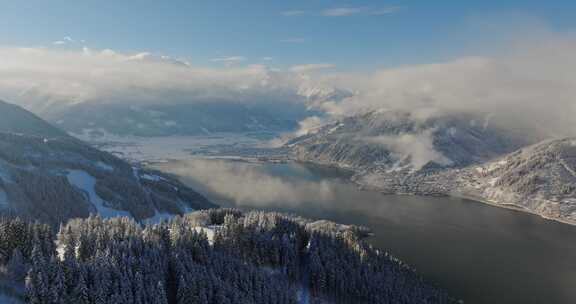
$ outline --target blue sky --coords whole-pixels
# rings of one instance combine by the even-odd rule
[[[401,65],[443,61],[465,54],[480,52],[482,41],[499,35],[509,28],[519,27],[527,31],[535,24],[541,23],[551,30],[559,32],[570,31],[576,27],[576,1],[562,0],[541,1],[517,0],[453,1],[394,0],[386,1],[338,1],[318,0],[262,1],[242,0],[228,1],[0,1],[0,29],[1,45],[16,46],[42,46],[80,48],[84,46],[97,49],[108,48],[125,52],[150,52],[185,58],[196,65],[222,65],[231,60],[243,65],[263,63],[280,67],[312,63],[329,63],[346,70],[361,70]]]

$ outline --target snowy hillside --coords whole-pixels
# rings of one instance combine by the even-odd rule
[[[402,171],[411,172],[434,167],[461,167],[485,161],[512,151],[524,145],[529,141],[520,136],[491,125],[487,117],[479,115],[457,114],[428,117],[407,112],[395,111],[373,111],[365,114],[348,117],[327,125],[309,134],[296,138],[288,143],[296,159],[361,170],[367,169],[385,171]]]
[[[19,123],[9,128],[0,126],[0,206],[1,210],[52,223],[57,223],[75,217],[86,217],[91,213],[99,213],[103,216],[131,216],[138,220],[155,217],[161,214],[181,214],[190,210],[209,208],[214,206],[199,194],[180,183],[164,176],[157,172],[150,172],[128,163],[108,153],[97,150],[47,124],[24,110],[0,102],[0,107],[9,107],[11,112],[0,112],[0,121],[11,119]]]
[[[572,138],[545,141],[535,145],[524,148],[494,161],[462,170],[456,174],[457,178],[457,192],[499,205],[510,205],[549,218],[572,223],[576,223],[576,139]]]
[[[543,141],[531,146],[537,140],[518,133],[504,130],[490,124],[489,116],[457,115],[423,118],[416,117],[413,113],[406,113],[387,111],[376,111],[358,116],[353,116],[325,126],[309,134],[296,138],[287,144],[295,159],[348,168],[356,172],[352,179],[362,187],[390,194],[451,195],[467,197],[504,207],[512,207],[553,219],[576,224],[576,140],[570,138]]]

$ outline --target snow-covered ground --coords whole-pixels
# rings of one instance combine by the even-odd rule
[[[120,136],[107,133],[101,130],[97,130],[100,136],[93,136],[90,130],[80,134],[71,134],[82,140],[90,143],[96,146],[100,149],[117,155],[123,158],[135,161],[156,161],[188,159],[193,154],[212,149],[219,146],[252,147],[259,147],[267,144],[267,141],[253,134],[220,133],[192,136],[139,137],[137,136]]]
[[[193,228],[199,233],[202,232],[206,233],[207,238],[209,243],[213,246],[214,242],[215,229],[217,229],[217,226],[204,227],[202,226],[198,226]]]
[[[156,211],[155,215],[149,218],[143,220],[143,223],[150,224],[157,224],[170,219],[174,217],[174,214],[167,213],[163,212]]]
[[[92,176],[86,172],[82,170],[68,170],[67,178],[70,184],[83,191],[87,195],[89,200],[93,205],[101,216],[105,218],[114,217],[120,217],[122,216],[131,217],[130,212],[118,210],[106,207],[105,202],[95,191],[96,179]]]

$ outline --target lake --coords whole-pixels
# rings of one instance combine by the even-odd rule
[[[444,288],[467,303],[488,304],[505,303],[576,303],[576,227],[547,220],[530,214],[499,208],[468,200],[455,198],[382,195],[376,192],[359,190],[347,181],[347,173],[338,170],[296,163],[282,164],[245,162],[229,160],[207,160],[195,159],[156,164],[156,168],[176,175],[183,181],[222,206],[271,210],[290,212],[310,218],[327,219],[342,223],[369,226],[375,235],[368,240],[375,246],[390,252],[414,267],[429,281]]]

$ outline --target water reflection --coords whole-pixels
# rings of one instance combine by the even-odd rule
[[[297,164],[253,164],[238,162],[208,160],[192,160],[157,165],[159,169],[176,174],[185,182],[199,190],[221,205],[293,212],[308,217],[329,219],[344,223],[370,226],[376,234],[370,240],[375,246],[389,251],[415,267],[427,278],[447,289],[468,303],[576,303],[576,227],[545,220],[533,215],[494,207],[464,199],[402,196],[385,196],[375,192],[361,191],[344,181],[340,172],[334,170]]]

